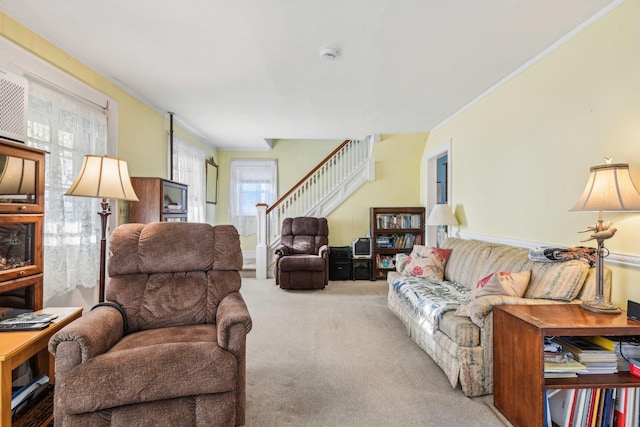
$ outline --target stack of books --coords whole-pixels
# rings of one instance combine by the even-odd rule
[[[544,361],[544,378],[566,378],[575,377],[579,374],[587,374],[588,372],[585,365],[572,359],[567,359],[569,360],[556,362],[548,361]]]
[[[584,338],[606,349],[616,353],[618,360],[618,371],[630,371],[629,359],[640,359],[640,337],[634,336],[609,337],[597,336],[593,336]]]
[[[579,362],[575,361],[570,353],[564,351],[561,345],[556,343],[549,337],[545,337],[544,348],[544,378],[564,378],[575,377],[580,373],[586,373],[586,367]]]
[[[584,337],[555,337],[554,341],[561,345],[564,351],[570,352],[575,360],[586,366],[586,374],[612,374],[618,372],[618,357],[615,351],[607,349],[595,343]]]

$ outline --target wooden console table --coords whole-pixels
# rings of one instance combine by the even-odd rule
[[[494,404],[515,427],[529,426],[538,427],[544,425],[544,389],[613,388],[640,387],[640,379],[627,372],[622,372],[615,374],[598,374],[580,375],[574,378],[562,378],[544,379],[544,337],[557,336],[621,336],[640,335],[640,322],[628,319],[625,312],[613,315],[595,313],[581,309],[577,304],[559,304],[555,305],[545,305],[495,306],[493,312],[494,329],[493,340],[494,366]]]
[[[47,308],[39,312],[58,314],[58,317],[46,328],[39,331],[0,332],[0,426],[5,427],[12,426],[11,406],[12,384],[12,371],[21,364],[33,356],[37,356],[37,373],[48,375],[52,384],[54,383],[54,358],[48,351],[48,342],[52,335],[63,327],[82,315],[82,308]],[[51,421],[53,413],[42,424],[46,425]]]

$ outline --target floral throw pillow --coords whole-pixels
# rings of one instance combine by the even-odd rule
[[[471,298],[475,298],[488,295],[502,295],[518,297],[523,297],[529,282],[532,271],[529,270],[518,273],[504,272],[498,272],[490,274],[479,281],[471,295]]]
[[[519,273],[503,272],[493,273],[479,280],[470,295],[469,300],[464,303],[456,310],[455,315],[466,317],[471,317],[471,308],[475,300],[480,297],[487,296],[508,296],[521,298],[524,294],[530,281],[531,273],[530,269]]]
[[[451,249],[446,249],[422,246],[423,245],[415,245],[408,259],[402,274],[407,275],[424,278],[431,280],[442,281],[444,277],[444,271],[446,263],[451,253]]]

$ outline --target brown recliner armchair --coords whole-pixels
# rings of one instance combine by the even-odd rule
[[[238,234],[234,226],[169,222],[161,223],[120,225],[111,235],[111,256],[108,268],[110,277],[106,290],[106,303],[99,305],[55,334],[49,342],[49,350],[55,357],[55,426],[224,426],[243,425],[245,417],[245,338],[252,325],[248,310],[240,293],[242,258]]]
[[[281,243],[275,251],[277,257],[274,271],[276,283],[283,289],[322,289],[328,284],[328,259],[328,227],[326,218],[300,217],[295,218],[286,218],[283,222],[281,236]]]

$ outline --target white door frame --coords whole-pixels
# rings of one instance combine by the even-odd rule
[[[437,159],[444,155],[448,155],[447,186],[447,199],[450,206],[453,206],[452,201],[452,140],[450,139],[443,143],[428,150],[424,158],[424,177],[425,181],[424,190],[424,198],[427,217],[436,203],[437,187]],[[431,246],[436,246],[437,234],[437,226],[426,226],[426,245]]]

